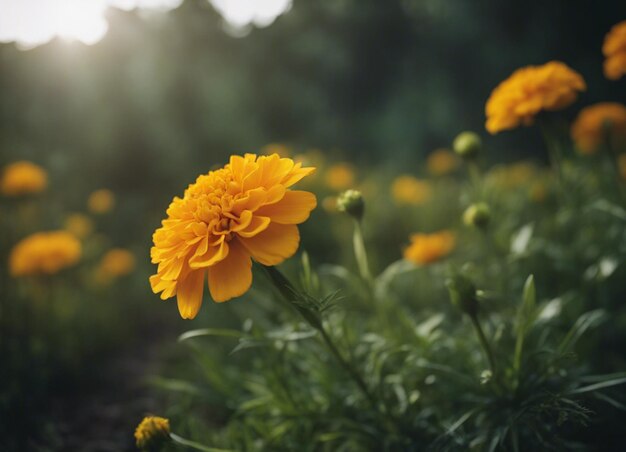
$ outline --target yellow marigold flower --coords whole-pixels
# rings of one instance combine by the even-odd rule
[[[15,277],[48,274],[54,274],[67,267],[74,265],[81,258],[81,244],[74,236],[65,231],[52,231],[35,233],[23,239],[14,246],[9,257],[10,274]]]
[[[136,445],[141,451],[158,451],[163,445],[165,443],[170,440],[170,427],[169,420],[165,418],[153,416],[146,416],[137,427],[134,434]]]
[[[105,189],[100,189],[91,193],[88,199],[88,208],[92,213],[97,214],[103,214],[109,212],[114,208],[115,202],[115,197],[112,191]]]
[[[607,102],[592,105],[582,109],[571,127],[571,136],[581,154],[593,154],[605,143],[616,147],[626,142],[626,106],[619,103]]]
[[[499,84],[493,91],[486,104],[486,129],[492,134],[505,130],[516,128],[521,124],[526,125],[532,124],[536,115],[543,110],[552,111],[563,109],[573,103],[576,99],[579,91],[586,91],[586,85],[582,76],[561,62],[553,61],[540,66],[529,66],[516,70],[510,77]]]
[[[448,174],[454,171],[458,166],[459,162],[454,153],[446,149],[437,149],[430,154],[427,159],[427,168],[430,174],[436,176],[440,176]]]
[[[626,20],[614,25],[606,36],[603,44],[602,51],[605,57],[604,66],[604,73],[607,78],[611,80],[617,80],[626,74]]]
[[[98,275],[101,280],[106,281],[129,274],[135,269],[135,257],[130,251],[120,248],[115,248],[108,251],[102,258],[98,267]]]
[[[334,213],[338,212],[337,203],[338,196],[326,196],[322,201],[322,206],[326,211],[330,213]]]
[[[394,180],[391,187],[391,192],[394,199],[398,204],[404,204],[419,205],[425,203],[431,198],[432,192],[431,186],[426,182],[409,175],[401,175]]]
[[[47,185],[47,174],[44,169],[39,166],[27,161],[19,161],[8,165],[5,169],[0,184],[0,190],[4,196],[17,196],[38,193],[44,190]]]
[[[326,185],[333,190],[341,191],[349,188],[353,186],[356,178],[354,169],[350,164],[344,163],[338,163],[328,168],[325,175]]]
[[[83,214],[79,213],[74,213],[67,216],[64,223],[64,229],[72,234],[78,238],[83,239],[90,235],[93,231],[94,227],[93,222],[89,217]]]
[[[453,233],[447,230],[443,230],[435,233],[429,234],[418,233],[410,236],[411,244],[404,250],[404,258],[409,261],[419,265],[428,264],[436,261],[448,255],[454,249],[455,243],[455,237]]]
[[[194,318],[201,307],[204,282],[208,273],[209,290],[214,301],[222,302],[244,294],[252,283],[251,258],[264,265],[278,265],[297,251],[300,236],[297,225],[305,221],[316,206],[316,198],[312,193],[288,189],[294,184],[313,172],[315,168],[304,168],[287,158],[281,158],[276,154],[258,157],[252,153],[244,156],[231,156],[229,163],[222,168],[201,176],[186,189],[183,198],[174,198],[167,211],[167,217],[153,235],[154,246],[151,250],[152,263],[158,264],[157,274],[150,278],[152,289],[164,299],[177,295],[180,314],[184,318]]]

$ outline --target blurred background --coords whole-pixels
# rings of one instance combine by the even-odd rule
[[[48,190],[38,198],[37,215],[1,240],[2,267],[12,244],[27,233],[63,227],[70,213],[87,211],[91,193],[103,189],[114,196],[115,208],[93,209],[96,234],[85,248],[88,263],[113,246],[131,250],[136,258],[135,278],[113,288],[60,292],[86,312],[69,315],[40,341],[66,333],[68,358],[45,368],[46,357],[16,362],[5,368],[0,414],[15,416],[0,429],[13,430],[15,448],[55,444],[65,450],[122,450],[139,415],[159,405],[139,389],[146,373],[157,365],[156,355],[191,324],[178,321],[174,303],[162,303],[151,293],[147,278],[154,270],[148,261],[152,232],[158,227],[169,202],[200,174],[225,162],[230,154],[277,149],[293,154],[315,155],[332,163],[350,161],[364,173],[421,172],[426,156],[436,149],[448,146],[461,130],[475,130],[484,137],[487,161],[503,163],[529,159],[541,164],[547,158],[537,129],[522,128],[493,137],[484,132],[484,104],[492,89],[518,67],[560,59],[584,76],[589,89],[564,115],[571,119],[580,107],[600,101],[626,102],[626,93],[603,77],[601,45],[609,28],[626,17],[624,1],[562,0],[528,2],[517,0],[129,0],[0,0],[0,168],[17,160],[30,160],[48,172]],[[379,218],[398,228],[398,234],[374,237],[386,264],[400,257],[400,245],[421,220],[431,228],[444,228],[456,206],[447,206],[443,192],[428,217],[396,220],[381,206]],[[332,225],[318,212],[316,223],[302,236],[315,261],[332,261],[340,252],[320,234]],[[11,203],[1,213],[7,219],[31,214]],[[38,361],[48,373],[33,377]],[[64,289],[80,287],[76,279],[68,279]],[[324,190],[334,192],[352,185],[351,175],[347,184]],[[85,441],[96,436],[100,443],[90,449]],[[25,345],[19,341],[8,348],[18,350]],[[27,288],[9,295],[18,299]],[[121,374],[126,382],[118,387]]]

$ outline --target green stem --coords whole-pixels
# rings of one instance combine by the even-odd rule
[[[482,346],[490,365],[491,370],[494,376],[496,375],[496,366],[495,359],[488,341],[478,320],[477,315],[470,315],[473,324],[480,342]]]
[[[368,284],[372,285],[372,277],[369,268],[368,260],[360,221],[355,219],[354,222],[353,244],[356,261],[358,266],[360,275]]]
[[[318,331],[328,349],[347,374],[351,377],[370,404],[375,411],[381,414],[384,422],[389,430],[395,433],[398,431],[393,419],[384,406],[380,407],[376,399],[359,373],[349,361],[342,354],[327,331],[318,315],[303,307],[293,303],[295,297],[297,297],[297,292],[286,277],[277,269],[274,267],[263,266],[270,278],[281,294],[302,316],[309,325]]]
[[[169,435],[173,442],[180,445],[204,452],[235,452],[229,449],[223,449],[208,447],[201,444],[184,438],[172,433]]]

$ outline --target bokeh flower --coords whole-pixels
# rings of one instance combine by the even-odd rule
[[[429,234],[419,233],[410,236],[411,244],[404,250],[404,258],[409,261],[419,265],[429,264],[439,260],[451,253],[455,246],[455,236],[451,231],[445,230]]]
[[[126,249],[120,248],[113,248],[105,253],[101,259],[97,269],[97,277],[98,281],[105,283],[117,278],[130,274],[135,269],[135,257],[133,253]]]
[[[437,149],[430,154],[427,159],[427,168],[430,174],[436,176],[442,176],[452,172],[459,166],[459,161],[455,154],[447,149]]]
[[[542,111],[554,111],[562,109],[570,105],[576,100],[578,93],[587,89],[583,77],[562,62],[552,61],[540,66],[528,66],[517,70],[508,78],[499,84],[492,92],[486,104],[486,129],[492,134],[505,130],[515,128],[521,125],[531,125],[536,115]]]
[[[81,256],[81,244],[73,235],[65,231],[52,231],[50,232],[39,232],[26,237],[16,244],[11,251],[9,258],[9,264],[10,274],[15,277],[23,276],[46,275],[54,274],[65,268],[73,265],[78,262]]]
[[[603,67],[605,76],[611,80],[617,80],[626,74],[626,20],[613,26],[611,30],[607,34],[604,41],[602,49],[605,59]]]
[[[571,136],[581,154],[594,154],[604,144],[617,148],[626,142],[626,108],[623,104],[611,102],[605,102],[592,105],[582,109],[571,127]]]
[[[0,191],[3,195],[12,197],[17,196],[39,193],[45,189],[47,185],[47,174],[45,170],[39,166],[28,161],[19,161],[10,164],[5,167],[0,184]]]
[[[330,189],[338,191],[344,190],[352,187],[356,178],[354,168],[349,163],[339,163],[329,167],[326,172],[325,177],[326,184]]]
[[[146,416],[137,427],[134,434],[136,445],[141,451],[158,451],[163,445],[165,443],[170,440],[170,427],[169,420],[165,418],[154,416]]]
[[[276,154],[258,157],[252,153],[244,156],[231,156],[229,163],[222,168],[200,176],[186,190],[182,198],[175,197],[167,210],[167,217],[153,235],[154,245],[151,250],[152,263],[158,264],[157,273],[150,278],[152,289],[164,299],[177,296],[180,314],[184,318],[194,318],[201,307],[204,283],[208,274],[209,290],[214,301],[222,302],[244,294],[252,283],[251,258],[264,265],[278,265],[296,252],[300,239],[297,225],[305,221],[316,206],[316,198],[312,193],[288,189],[294,184],[313,172],[315,168],[305,168],[288,158],[281,158]]]
[[[421,205],[428,201],[432,195],[432,188],[428,182],[418,179],[410,175],[400,175],[392,182],[391,191],[393,199],[399,204]]]
[[[107,189],[100,189],[91,193],[88,199],[88,207],[89,211],[95,214],[104,214],[110,212],[114,208],[115,202],[115,198],[114,193]]]
[[[64,225],[64,229],[72,234],[78,238],[83,239],[87,237],[92,233],[94,228],[93,221],[86,215],[79,213],[72,213],[65,218]]]
[[[291,155],[291,151],[290,147],[282,143],[271,143],[261,148],[261,153],[266,155],[277,154],[282,157],[288,157]]]

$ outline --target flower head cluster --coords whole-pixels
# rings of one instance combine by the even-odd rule
[[[442,176],[452,172],[459,166],[459,161],[455,154],[446,149],[437,149],[430,154],[427,159],[427,168],[430,174],[437,176]]]
[[[54,274],[67,267],[74,265],[81,258],[81,243],[71,234],[65,231],[38,232],[25,238],[16,244],[11,251],[9,259],[9,268],[12,276],[30,276],[46,274]]]
[[[582,76],[561,62],[553,61],[540,66],[529,66],[517,70],[494,89],[486,104],[486,129],[492,134],[505,130],[515,128],[521,125],[530,125],[538,113],[542,111],[554,111],[562,109],[570,105],[576,100],[578,93],[586,89],[586,85]]]
[[[316,206],[316,198],[311,192],[290,190],[292,185],[313,172],[315,168],[303,168],[288,158],[281,158],[276,154],[258,157],[252,153],[244,156],[232,156],[229,163],[222,168],[201,176],[187,188],[182,198],[175,197],[167,210],[167,217],[153,235],[154,245],[151,250],[152,263],[158,264],[157,273],[150,278],[152,289],[164,299],[177,296],[180,314],[184,318],[194,318],[201,307],[203,290],[207,275],[209,290],[214,301],[222,302],[244,294],[252,283],[251,257],[261,264],[271,266],[279,264],[296,253],[300,238],[297,225],[305,221]]]
[[[443,230],[438,232],[429,234],[418,233],[410,236],[411,244],[404,250],[404,258],[409,261],[419,265],[429,264],[441,259],[451,253],[455,245],[455,236],[451,231]]]
[[[107,282],[113,279],[130,274],[135,269],[135,256],[129,251],[122,248],[114,248],[105,253],[101,260],[97,270],[98,279],[103,282]]]
[[[391,187],[391,194],[395,201],[399,204],[420,205],[425,203],[431,198],[432,192],[432,188],[428,182],[418,179],[410,175],[401,175],[394,180]]]
[[[594,153],[604,144],[617,147],[626,143],[626,106],[619,103],[607,102],[592,105],[582,109],[571,127],[571,135],[577,147],[582,154],[590,154]]]
[[[352,166],[346,163],[338,163],[328,168],[325,175],[325,179],[327,186],[333,190],[341,191],[349,188],[355,183],[355,172]]]
[[[92,213],[97,214],[103,214],[108,212],[112,210],[115,205],[115,196],[110,190],[106,189],[100,189],[91,193],[88,199],[88,208]]]
[[[169,420],[165,418],[153,416],[146,416],[137,427],[134,434],[137,447],[143,451],[154,451],[159,450],[162,445],[170,439],[170,427]]]
[[[604,66],[604,73],[607,78],[613,80],[617,80],[626,74],[626,20],[614,25],[606,36],[603,44],[602,51],[605,57]]]
[[[47,175],[44,169],[39,166],[27,161],[18,161],[7,166],[4,170],[0,183],[0,192],[6,196],[17,196],[38,193],[44,190],[47,185]]]
[[[94,227],[93,221],[87,216],[83,214],[79,213],[72,213],[66,217],[64,224],[64,229],[79,238],[83,239],[90,235],[93,231]]]

